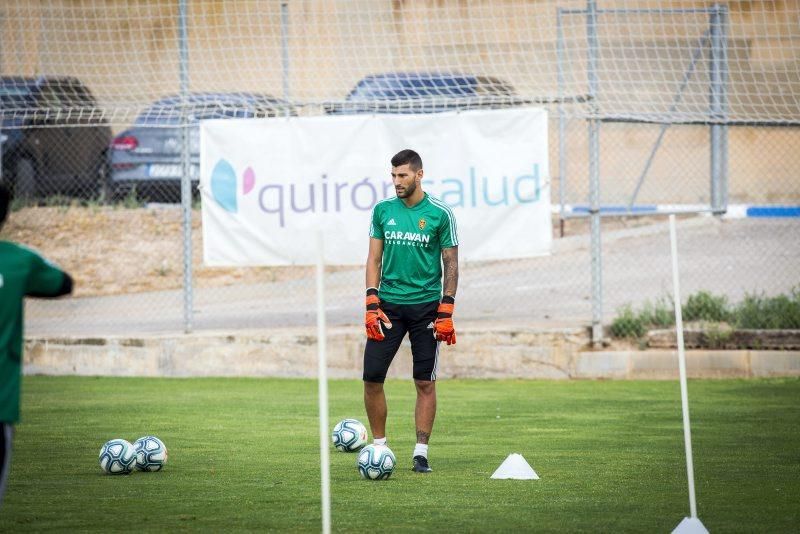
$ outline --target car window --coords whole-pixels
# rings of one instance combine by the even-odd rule
[[[482,95],[497,95],[510,96],[516,93],[511,85],[496,78],[490,77],[478,77],[475,89],[477,94]]]
[[[38,107],[44,108],[50,110],[60,110],[68,106],[69,102],[63,93],[63,89],[54,83],[48,83],[41,86],[36,97]]]
[[[30,103],[30,91],[26,86],[16,85],[0,85],[0,103],[5,108],[16,108],[27,107]]]
[[[414,98],[449,97],[462,97],[474,96],[476,92],[476,80],[470,77],[462,76],[388,76],[379,78],[368,78],[360,81],[348,97],[348,100],[405,99]]]
[[[296,115],[288,104],[282,104],[278,102],[264,102],[256,104],[254,109],[255,117],[261,118],[270,117],[280,117],[290,115]]]
[[[179,103],[167,103],[159,101],[153,104],[147,108],[135,119],[134,124],[139,125],[149,125],[178,124],[180,121],[180,114]]]
[[[65,93],[69,100],[73,106],[90,107],[97,105],[94,99],[87,87],[77,83],[72,83],[65,86]]]
[[[226,100],[222,98],[216,99],[211,98],[192,102],[188,117],[191,123],[206,119],[271,117],[285,114],[285,109],[267,100],[244,99],[240,100]],[[135,121],[135,125],[178,125],[181,121],[181,107],[180,100],[176,99],[156,102],[139,115]]]
[[[255,116],[255,106],[249,103],[244,102],[242,103],[214,103],[198,106],[191,114],[191,119],[196,121],[199,120],[229,118],[251,118]]]
[[[350,93],[347,98],[349,100],[367,100],[385,98],[387,97],[387,91],[392,89],[384,79],[379,79],[367,78],[359,81],[354,89]]]
[[[426,89],[426,95],[452,97],[462,97],[473,96],[475,93],[475,79],[466,77],[457,77],[448,76],[444,77],[426,78],[418,84]]]

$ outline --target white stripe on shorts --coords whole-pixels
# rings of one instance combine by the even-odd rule
[[[436,344],[435,359],[433,368],[431,376],[431,381],[435,381],[438,369],[439,353],[441,342],[442,341],[437,341]],[[434,331],[434,336],[435,334],[435,329]]]

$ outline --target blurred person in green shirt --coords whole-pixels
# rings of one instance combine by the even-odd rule
[[[22,370],[24,297],[54,298],[68,294],[72,292],[72,280],[69,275],[29,248],[0,238],[0,507],[5,491],[10,465],[14,425],[19,421],[21,372]],[[8,215],[11,200],[9,190],[0,183],[0,231]]]

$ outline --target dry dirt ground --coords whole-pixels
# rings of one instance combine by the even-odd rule
[[[25,244],[36,249],[70,273],[76,281],[75,296],[98,296],[180,288],[182,283],[183,259],[181,232],[181,210],[175,207],[164,207],[132,209],[109,207],[25,207],[12,213],[0,237]],[[273,280],[282,270],[263,268],[207,268],[202,265],[200,214],[196,210],[193,214],[193,266],[195,279],[206,285],[230,285],[246,278]]]
[[[181,233],[181,211],[178,206],[161,205],[139,208],[128,208],[113,206],[82,206],[28,207],[14,211],[0,234],[0,238],[26,244],[36,249],[70,273],[76,281],[75,296],[94,296],[137,293],[181,288],[183,276],[183,253]],[[306,268],[212,268],[203,266],[200,210],[193,210],[192,232],[194,280],[198,287],[217,287],[257,281],[265,282],[297,278],[310,274]],[[604,229],[636,226],[653,223],[647,217],[636,217],[628,219],[603,219]],[[565,236],[589,232],[588,220],[571,219],[565,222]],[[558,218],[553,219],[554,238],[560,235]]]

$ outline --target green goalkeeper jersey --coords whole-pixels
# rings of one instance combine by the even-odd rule
[[[440,299],[442,291],[442,276],[441,249],[458,246],[456,220],[450,208],[441,201],[425,193],[424,198],[413,207],[408,208],[400,198],[394,197],[379,202],[373,209],[369,236],[384,241],[379,298],[383,301],[399,304],[414,304],[434,301]]]
[[[23,301],[25,296],[54,296],[58,295],[64,281],[65,274],[38,254],[22,246],[10,242],[0,241],[0,423],[16,423],[19,419],[19,407],[23,341]]]

